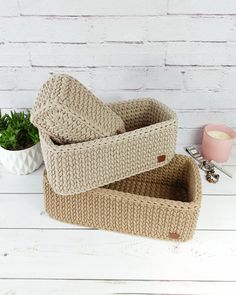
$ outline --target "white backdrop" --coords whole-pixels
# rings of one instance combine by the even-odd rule
[[[199,143],[201,139],[201,127],[208,122],[225,123],[232,127],[236,127],[236,0],[97,0],[0,0],[0,109],[31,108],[40,86],[51,74],[65,72],[77,77],[104,101],[112,101],[135,97],[150,96],[158,99],[172,107],[178,112],[179,120],[178,143],[185,144],[190,142]]]

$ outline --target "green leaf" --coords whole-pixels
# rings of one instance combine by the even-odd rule
[[[27,148],[39,142],[39,136],[37,128],[30,123],[30,112],[25,113],[23,112],[18,113],[14,111],[11,111],[10,115],[6,114],[2,115],[0,112],[0,146],[6,149],[11,150],[18,150]]]

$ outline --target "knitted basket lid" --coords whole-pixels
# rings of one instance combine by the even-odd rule
[[[79,81],[68,75],[56,75],[51,78],[44,84],[39,93],[31,112],[31,121],[38,129],[43,131],[50,135],[53,140],[59,143],[74,143],[91,140],[98,138],[105,137],[125,132],[125,127],[122,119],[106,105],[104,104]]]

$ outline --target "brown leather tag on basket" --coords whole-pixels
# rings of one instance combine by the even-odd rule
[[[163,162],[165,161],[166,157],[166,155],[161,155],[157,157],[157,159],[158,163]]]
[[[125,132],[123,130],[119,129],[117,129],[116,132],[118,134],[123,134]]]
[[[173,239],[174,240],[178,240],[180,236],[179,234],[175,233],[169,233],[169,238]]]

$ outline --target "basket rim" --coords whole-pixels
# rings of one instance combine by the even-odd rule
[[[185,162],[182,164],[189,163],[190,165],[192,174],[190,175],[195,179],[194,188],[194,198],[191,202],[186,202],[178,200],[173,200],[160,198],[156,198],[148,196],[135,194],[127,192],[120,191],[113,189],[101,187],[93,189],[89,191],[83,192],[76,194],[65,195],[61,195],[55,192],[54,192],[58,198],[63,197],[68,197],[68,198],[76,196],[82,196],[89,193],[94,195],[99,196],[109,195],[109,197],[115,200],[119,200],[124,201],[124,199],[135,204],[139,203],[143,203],[149,206],[153,206],[157,205],[166,208],[180,210],[199,210],[201,202],[202,195],[201,190],[201,179],[198,166],[195,161],[188,156],[185,155],[175,154],[174,159],[178,158]],[[46,169],[45,169],[44,174],[49,184],[49,178],[48,180]]]
[[[159,122],[133,130],[119,134],[107,137],[99,138],[93,140],[76,143],[72,143],[68,144],[60,145],[55,144],[49,134],[42,130],[39,131],[41,139],[47,144],[47,148],[52,151],[61,152],[66,152],[80,149],[80,150],[98,147],[116,143],[121,143],[126,140],[130,138],[136,137],[142,135],[155,133],[157,129],[163,129],[172,125],[176,125],[178,120],[175,112],[170,108],[164,104],[155,99],[147,97],[148,98],[142,98],[119,101],[112,103],[108,103],[107,106],[117,105],[121,104],[125,105],[135,103],[149,102],[154,105],[166,111],[171,118],[163,122]]]
[[[112,193],[112,198],[116,199],[120,199],[124,198],[124,196],[130,201],[135,202],[133,203],[141,202],[151,206],[156,205],[162,206],[165,207],[172,209],[183,210],[188,210],[199,209],[201,202],[202,195],[201,192],[201,185],[199,169],[195,161],[188,156],[184,155],[176,154],[175,155],[173,159],[178,158],[182,159],[185,163],[190,163],[191,167],[192,177],[194,177],[195,183],[195,187],[194,192],[195,192],[193,201],[188,202],[159,198],[154,198],[149,196],[133,194],[128,192],[125,192],[114,190],[107,188],[98,188],[96,189],[102,192],[107,191],[111,191]],[[132,196],[136,196],[135,198]]]

